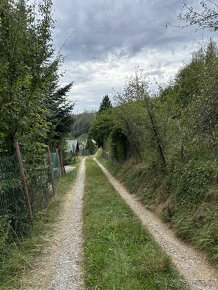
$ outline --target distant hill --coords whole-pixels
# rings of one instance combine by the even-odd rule
[[[76,138],[84,134],[87,134],[89,130],[90,126],[96,115],[96,113],[94,112],[84,112],[80,114],[79,114],[74,117],[75,119],[74,123],[71,130],[72,135]]]

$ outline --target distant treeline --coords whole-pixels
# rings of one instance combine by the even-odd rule
[[[84,134],[88,134],[92,121],[95,119],[96,113],[92,112],[88,112],[86,111],[82,113],[74,116],[74,120],[73,124],[71,128],[71,132],[74,137],[76,138]]]

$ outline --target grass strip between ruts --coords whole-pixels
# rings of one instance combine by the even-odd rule
[[[86,162],[87,166],[86,173],[86,183],[84,201],[84,253],[85,281],[86,289],[100,289],[104,290],[109,289],[137,290],[142,289],[162,289],[189,289],[173,267],[169,258],[160,248],[149,235],[129,208],[112,186],[96,163],[92,160],[88,159]]]

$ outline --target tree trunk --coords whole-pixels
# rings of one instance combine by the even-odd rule
[[[162,168],[165,169],[166,167],[166,160],[164,154],[164,152],[161,140],[159,133],[158,128],[155,123],[155,118],[153,113],[151,109],[147,99],[145,99],[146,105],[146,109],[147,109],[151,124],[157,147],[159,157]]]

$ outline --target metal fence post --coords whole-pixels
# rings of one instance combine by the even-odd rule
[[[20,172],[20,176],[24,191],[24,195],[27,211],[29,219],[32,221],[33,216],[32,214],[32,210],[30,200],[28,187],[26,178],[24,170],[23,163],[21,155],[20,148],[18,141],[17,140],[15,144],[16,148],[16,153],[19,165]]]
[[[55,191],[54,180],[54,176],[52,167],[51,156],[50,148],[48,145],[48,163],[51,176],[51,180],[53,195],[55,195]]]

